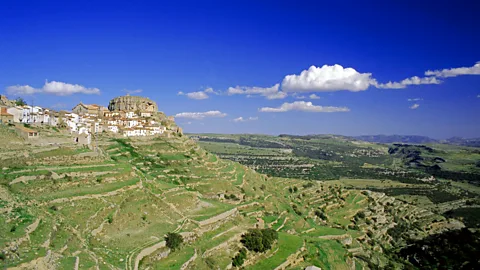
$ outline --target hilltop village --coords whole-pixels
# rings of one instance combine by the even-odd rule
[[[169,136],[173,134],[182,134],[181,128],[176,125],[172,116],[168,117],[163,113],[158,111],[158,107],[156,103],[148,98],[128,95],[117,97],[111,100],[108,107],[95,104],[85,104],[81,102],[73,107],[71,111],[56,111],[38,106],[32,106],[7,99],[3,94],[0,98],[0,123],[5,124],[14,125],[20,134],[27,138],[34,138],[40,136],[39,132],[31,127],[48,127],[63,128],[71,133],[76,142],[83,144],[90,144],[92,139],[92,135],[99,133],[122,137],[136,137],[155,136],[162,135]]]

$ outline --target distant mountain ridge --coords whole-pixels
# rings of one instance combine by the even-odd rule
[[[360,136],[354,136],[350,137],[359,140],[370,142],[381,143],[411,143],[416,144],[433,143],[437,143],[441,141],[439,141],[426,136],[412,135],[364,135]]]
[[[364,135],[360,136],[352,136],[349,137],[358,140],[377,143],[384,143],[388,144],[393,143],[407,143],[414,144],[437,143],[451,144],[453,145],[473,147],[480,147],[480,138],[469,138],[469,139],[458,137],[452,137],[445,140],[437,140],[426,136],[412,135]]]

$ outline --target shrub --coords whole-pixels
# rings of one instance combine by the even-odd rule
[[[232,265],[235,267],[241,267],[239,266],[243,265],[244,261],[246,258],[247,252],[245,248],[242,248],[239,253],[232,259]]]
[[[303,188],[309,188],[314,186],[315,185],[311,182],[309,182],[305,184],[304,183]]]
[[[242,239],[241,241],[248,250],[256,252],[264,252],[270,249],[272,245],[278,238],[278,233],[274,230],[270,228],[265,229],[253,229],[249,230],[246,234],[242,235]]]
[[[171,232],[165,236],[166,246],[172,250],[173,251],[174,251],[180,247],[180,246],[183,242],[183,238],[180,234]]]

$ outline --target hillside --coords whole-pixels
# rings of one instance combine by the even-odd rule
[[[387,196],[383,193],[349,188],[345,181],[309,181],[263,175],[238,163],[219,158],[208,152],[186,137],[127,140],[100,136],[95,139],[99,147],[94,151],[71,144],[61,132],[45,130],[42,134],[47,142],[24,144],[21,151],[2,148],[0,158],[3,165],[0,180],[0,232],[1,262],[4,267],[15,269],[29,269],[35,266],[40,269],[222,269],[231,268],[232,260],[242,248],[241,236],[253,228],[271,228],[278,233],[278,240],[265,252],[248,251],[243,266],[247,269],[301,269],[313,265],[326,269],[372,268],[404,265],[405,261],[392,259],[391,251],[400,248],[413,239],[421,239],[448,229],[465,227],[462,222],[445,217],[429,209]],[[186,241],[178,250],[167,249],[164,237],[169,232],[180,233]],[[48,137],[65,142],[58,145],[48,144]],[[409,186],[399,182],[389,182],[391,186],[404,187]]]

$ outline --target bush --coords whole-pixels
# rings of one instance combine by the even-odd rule
[[[241,241],[248,250],[256,252],[264,252],[271,249],[272,245],[278,238],[278,232],[272,229],[268,228],[266,229],[253,229],[249,230],[246,234],[242,235],[242,239]]]
[[[232,259],[232,265],[235,267],[241,267],[239,266],[243,265],[244,261],[246,258],[247,252],[245,248],[242,248],[239,253]]]
[[[166,246],[169,248],[173,251],[174,251],[180,247],[180,246],[183,242],[183,237],[179,234],[170,232],[165,236]]]

